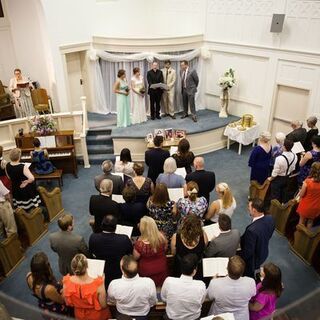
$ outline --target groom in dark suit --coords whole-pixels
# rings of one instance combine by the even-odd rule
[[[183,102],[184,114],[181,118],[183,119],[184,118],[188,117],[188,106],[190,103],[190,110],[192,117],[192,121],[197,122],[196,112],[195,105],[195,95],[197,91],[197,87],[199,83],[199,79],[196,70],[190,69],[189,66],[188,61],[184,60],[180,63],[181,69],[180,75],[181,77],[181,89]]]

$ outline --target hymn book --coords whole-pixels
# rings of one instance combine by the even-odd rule
[[[125,203],[125,201],[122,195],[120,195],[112,194],[112,200],[120,204],[121,203]]]
[[[93,278],[96,278],[100,276],[103,276],[104,272],[105,262],[104,260],[92,259],[87,259],[88,265],[88,275]]]
[[[171,156],[176,153],[177,153],[178,149],[178,147],[176,146],[171,146],[170,149],[170,156]]]
[[[204,226],[203,229],[207,235],[209,241],[210,241],[214,238],[218,237],[220,235],[221,231],[218,223],[216,223],[206,226]]]
[[[220,276],[221,277],[227,276],[228,272],[227,271],[227,267],[229,259],[230,258],[205,258],[201,261],[203,261],[203,276],[206,277]]]
[[[132,226],[128,226],[122,225],[117,224],[115,233],[117,234],[121,234],[126,235],[129,237],[130,240],[132,234],[133,228]]]
[[[185,167],[181,167],[183,168],[177,168],[175,172],[177,175],[180,175],[185,179],[187,172],[186,174],[186,170]]]
[[[171,201],[177,202],[179,199],[184,198],[184,189],[182,188],[168,188],[169,197]]]
[[[150,85],[150,89],[157,89],[159,88],[164,90],[168,90],[169,88],[166,84],[162,83],[158,83]]]
[[[48,148],[56,148],[56,143],[55,136],[53,135],[49,136],[42,136],[36,137],[40,140],[41,146],[41,147]]]
[[[297,154],[305,151],[305,150],[300,141],[296,142],[295,142],[293,146],[291,151],[295,154]]]

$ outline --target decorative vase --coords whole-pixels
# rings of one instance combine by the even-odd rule
[[[220,118],[227,118],[228,116],[228,106],[230,97],[229,96],[229,92],[228,88],[222,90],[222,95],[220,96],[221,104],[221,109],[219,115]]]

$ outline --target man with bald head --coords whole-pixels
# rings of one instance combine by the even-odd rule
[[[186,178],[186,182],[193,181],[197,183],[199,187],[198,197],[204,196],[209,204],[210,197],[210,193],[215,187],[215,174],[214,172],[206,171],[204,168],[204,158],[202,157],[196,157],[194,160],[193,164],[195,169],[195,171],[188,174],[187,174]]]
[[[305,128],[302,128],[303,122],[298,120],[296,120],[291,122],[291,127],[293,130],[285,137],[288,139],[293,141],[294,142],[301,142],[302,145],[304,145],[307,134],[307,132]]]

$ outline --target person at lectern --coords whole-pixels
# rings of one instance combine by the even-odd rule
[[[163,77],[163,73],[159,70],[157,62],[153,62],[152,65],[152,69],[147,72],[148,92],[148,93],[150,97],[150,106],[151,120],[155,120],[155,118],[160,119],[161,119],[160,114],[160,103],[163,90],[160,88],[153,89],[149,87],[153,84],[163,83],[164,81]]]
[[[31,92],[30,90],[34,88],[30,80],[23,76],[20,69],[14,69],[14,77],[10,79],[9,85],[9,89],[13,96],[15,102],[14,106],[16,117],[19,118],[32,116],[36,114],[31,97]]]
[[[117,114],[117,127],[126,127],[131,125],[130,110],[130,105],[129,94],[130,90],[126,79],[126,74],[125,70],[121,69],[118,72],[117,76],[118,78],[115,83],[113,87],[113,90],[115,94],[116,92]]]
[[[163,74],[164,82],[168,87],[168,90],[163,90],[162,100],[164,115],[165,116],[169,116],[173,119],[177,119],[176,118],[174,114],[174,100],[175,88],[176,76],[176,72],[171,66],[171,61],[169,60],[165,60],[164,62],[165,66],[166,67],[161,70]]]

